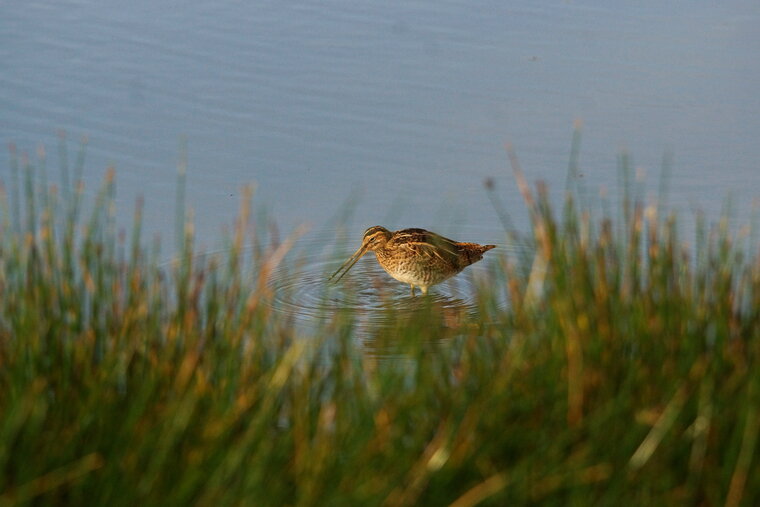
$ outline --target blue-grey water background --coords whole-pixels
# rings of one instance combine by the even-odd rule
[[[303,1],[130,2],[66,1],[0,2],[0,139],[34,156],[40,144],[47,146],[49,179],[56,181],[58,130],[67,132],[70,153],[76,151],[80,136],[89,138],[85,178],[88,195],[94,195],[108,165],[116,167],[119,214],[127,224],[137,196],[144,196],[146,229],[162,234],[166,251],[171,252],[181,139],[187,139],[187,207],[193,211],[200,248],[219,249],[222,231],[233,223],[245,183],[256,184],[255,202],[276,220],[284,236],[304,221],[313,227],[303,240],[308,247],[330,240],[346,202],[356,202],[343,233],[353,239],[344,248],[357,247],[363,228],[380,223],[390,228],[426,227],[463,241],[505,244],[505,233],[482,185],[490,177],[518,228],[527,228],[526,215],[505,155],[504,142],[514,145],[529,180],[546,179],[556,197],[564,191],[574,121],[584,123],[579,178],[591,198],[605,187],[612,196],[618,191],[617,161],[622,149],[632,153],[634,167],[646,170],[652,190],[657,188],[663,157],[670,152],[673,160],[668,203],[689,217],[697,208],[716,218],[730,195],[736,220],[747,221],[760,187],[760,1],[621,2],[573,1],[452,2],[436,0],[373,2],[351,0]],[[0,175],[7,184],[7,168]]]

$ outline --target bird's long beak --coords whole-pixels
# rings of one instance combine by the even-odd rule
[[[354,265],[368,250],[368,245],[363,243],[360,248],[329,277],[328,280],[333,280],[334,283],[337,283]],[[340,273],[340,274],[336,279],[335,277]]]

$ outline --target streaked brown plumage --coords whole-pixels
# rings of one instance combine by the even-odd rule
[[[341,273],[334,281],[340,280],[361,257],[369,251],[373,251],[381,267],[394,278],[410,285],[413,295],[415,286],[419,287],[425,295],[429,287],[439,283],[455,275],[468,266],[482,259],[483,253],[496,246],[457,242],[423,229],[413,228],[392,232],[380,226],[372,226],[365,231],[361,247],[329,278],[332,279]]]

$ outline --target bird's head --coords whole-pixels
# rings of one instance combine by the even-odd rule
[[[392,234],[389,230],[381,226],[374,226],[367,229],[364,234],[361,246],[336,272],[331,275],[329,279],[332,279],[339,275],[335,280],[335,282],[339,281],[363,255],[369,251],[374,251],[383,247],[390,238]]]

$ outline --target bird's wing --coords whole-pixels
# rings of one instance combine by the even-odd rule
[[[432,260],[438,259],[454,266],[458,265],[459,252],[456,242],[447,238],[423,229],[404,229],[395,233],[389,243],[391,248],[396,248],[411,251],[423,258],[428,258]]]

